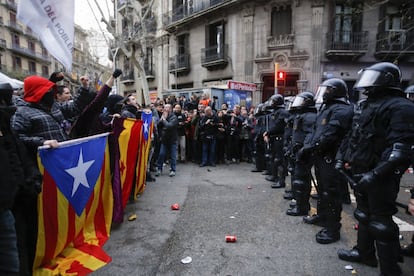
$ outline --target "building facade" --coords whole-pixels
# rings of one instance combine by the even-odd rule
[[[275,62],[283,73],[283,79],[277,82],[278,92],[286,96],[291,96],[306,90],[315,92],[319,83],[328,78],[337,77],[344,79],[351,89],[356,80],[358,71],[376,62],[389,61],[397,63],[403,72],[403,87],[414,82],[414,1],[392,0],[388,1],[316,0],[258,0],[254,1],[238,0],[178,0],[156,1],[150,6],[151,1],[140,1],[124,0],[117,2],[117,30],[122,33],[123,40],[133,41],[127,45],[141,49],[139,58],[146,67],[146,78],[150,91],[156,91],[160,97],[165,93],[202,89],[208,87],[224,86],[230,81],[234,81],[255,84],[257,89],[253,94],[253,102],[256,104],[269,98],[275,91]],[[141,77],[134,72],[134,67],[120,50],[116,59],[124,68],[132,70],[132,74],[122,89],[130,88],[129,92],[142,92]],[[143,32],[140,17],[152,23],[151,28]],[[150,8],[150,17],[142,17]],[[134,13],[142,16],[135,18]]]
[[[21,80],[30,75],[37,75],[48,78],[52,72],[63,70],[63,66],[54,58],[48,52],[41,42],[38,36],[27,26],[20,23],[17,19],[17,1],[11,0],[0,0],[0,68],[1,72],[13,78]],[[79,84],[79,79],[81,75],[89,75],[93,85],[104,72],[110,71],[110,69],[98,63],[96,59],[90,54],[88,42],[88,36],[87,32],[78,26],[75,26],[75,35],[72,72],[66,72],[65,77],[65,82],[74,90]]]

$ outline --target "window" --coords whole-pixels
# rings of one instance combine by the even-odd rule
[[[33,61],[28,61],[28,66],[30,74],[36,74],[36,63]]]
[[[144,68],[147,75],[152,75],[153,73],[153,49],[151,48],[147,48],[146,51],[146,56],[144,62]]]
[[[272,9],[271,18],[271,36],[277,37],[281,35],[290,34],[292,33],[292,12],[291,7],[292,6],[289,5],[285,6],[275,7]]]
[[[42,76],[49,77],[49,70],[48,66],[42,66]]]
[[[12,34],[12,43],[14,47],[20,47],[20,39],[19,35],[16,34]]]
[[[47,57],[48,55],[48,50],[47,52],[46,48],[42,47],[41,49],[42,53],[42,56]]]
[[[338,3],[335,5],[334,30],[334,42],[350,43],[352,38],[352,33],[361,31],[362,19],[362,8],[361,4],[351,3],[348,2],[344,3]]]
[[[28,48],[30,52],[35,53],[35,42],[30,40],[28,42]]]
[[[13,61],[13,70],[21,70],[22,68],[21,58],[16,56],[14,56],[12,57]]]
[[[17,23],[16,14],[11,12],[9,13],[10,19],[10,23],[16,25]]]
[[[225,25],[224,21],[221,21],[216,23],[208,25],[207,27],[206,36],[207,34],[206,41],[206,56],[207,60],[212,58],[215,59],[220,59],[224,57],[225,34]]]

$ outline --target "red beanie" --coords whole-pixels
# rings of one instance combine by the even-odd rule
[[[55,86],[55,83],[52,82],[45,78],[37,76],[31,76],[24,79],[24,95],[23,97],[26,102],[35,103],[39,103],[42,98],[51,88]]]

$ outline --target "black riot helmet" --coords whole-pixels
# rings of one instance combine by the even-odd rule
[[[0,83],[0,105],[7,106],[12,104],[12,100],[13,90],[12,86],[8,83]]]
[[[332,78],[327,80],[326,80],[321,84],[319,85],[318,90],[315,97],[316,104],[329,103],[333,101],[340,101],[345,103],[349,103],[348,98],[348,89],[346,84],[342,79],[336,78]]]
[[[271,108],[277,108],[282,107],[283,109],[285,105],[284,101],[284,97],[280,94],[275,94],[270,97],[269,101]]]
[[[291,106],[291,108],[296,110],[297,109],[311,108],[315,108],[315,104],[314,95],[312,92],[304,91],[306,92],[302,92],[296,96]]]
[[[255,107],[254,112],[254,116],[257,116],[262,114],[262,110],[264,110],[264,104],[262,103],[260,103]]]
[[[394,90],[401,93],[401,83],[402,75],[399,67],[392,63],[388,62],[381,62],[373,65],[367,68],[363,69],[359,72],[359,78],[355,84],[354,89],[359,91],[363,91],[363,94],[370,95],[383,91],[384,88]]]
[[[407,87],[404,92],[406,93],[406,95],[409,100],[414,102],[414,85],[411,85]]]

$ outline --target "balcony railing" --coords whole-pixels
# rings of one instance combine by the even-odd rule
[[[11,48],[9,49],[12,51],[13,51],[18,54],[23,55],[27,57],[34,58],[38,60],[38,61],[50,63],[51,61],[51,60],[50,56],[36,53],[35,51],[27,48],[22,47],[19,45],[15,43],[13,43]]]
[[[376,51],[375,55],[380,57],[385,55],[388,56],[397,56],[395,55],[402,56],[408,54],[414,54],[414,31],[410,29],[411,30],[389,30],[385,32],[379,33],[377,34],[376,47]]]
[[[5,39],[0,39],[0,48],[6,48],[7,47],[7,43]]]
[[[170,58],[169,61],[169,71],[172,72],[182,72],[189,71],[190,69],[190,55],[188,54],[181,54]]]
[[[150,60],[144,59],[144,69],[146,77],[146,78],[150,79],[154,79],[155,78],[154,71],[154,64],[149,61]]]
[[[227,57],[228,50],[228,46],[227,44],[223,44],[221,45],[215,45],[201,50],[201,60],[202,66],[208,68],[208,69],[212,69],[216,67],[220,67],[221,68],[227,65],[228,62]]]
[[[14,1],[9,0],[5,0],[4,3],[6,7],[12,10],[17,11],[17,3]]]
[[[9,20],[8,25],[8,27],[13,29],[14,30],[19,32],[22,33],[24,32],[23,28],[15,21],[13,21]]]
[[[135,81],[134,70],[126,70],[121,77],[120,80],[123,83],[130,83]]]
[[[359,32],[342,31],[333,32],[327,33],[326,38],[326,57],[336,57],[340,56],[351,57],[359,57],[366,53],[368,49],[368,32],[366,31]]]
[[[174,8],[173,11],[168,13],[164,14],[164,25],[167,25],[172,24],[183,19],[204,11],[214,7],[217,5],[223,4],[227,2],[230,2],[232,0],[200,0],[198,1],[188,1],[191,2],[184,6],[185,5],[180,5]]]
[[[267,38],[267,44],[269,49],[274,49],[289,48],[293,47],[294,41],[294,34],[281,34],[277,36],[271,36]]]

